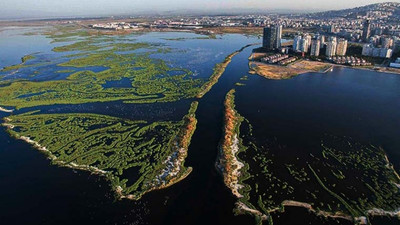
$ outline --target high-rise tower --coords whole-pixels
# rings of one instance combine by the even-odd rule
[[[310,55],[313,56],[319,56],[320,52],[320,47],[321,43],[319,39],[317,38],[316,38],[312,40],[311,49]]]
[[[272,50],[277,49],[281,47],[282,27],[281,25],[270,25],[272,26],[266,27],[264,28],[263,37],[263,47],[267,49],[268,50]]]
[[[336,55],[341,56],[345,56],[347,51],[348,41],[342,38],[338,40],[337,44]]]
[[[371,34],[371,27],[370,20],[366,20],[363,25],[363,33],[362,38],[364,42],[368,42]]]

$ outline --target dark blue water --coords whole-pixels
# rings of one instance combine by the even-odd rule
[[[400,76],[391,74],[378,73],[373,71],[349,69],[345,68],[335,68],[333,72],[326,74],[305,74],[289,80],[267,80],[256,75],[246,82],[247,86],[238,88],[237,103],[240,113],[245,117],[266,137],[279,137],[295,143],[299,146],[305,146],[313,142],[319,142],[325,134],[342,137],[346,136],[354,138],[360,142],[367,143],[383,147],[398,170],[400,166],[400,138],[400,128]]]
[[[166,119],[174,121],[178,121],[182,119],[184,115],[186,115],[189,109],[191,103],[195,99],[184,99],[176,102],[136,104],[126,104],[121,101],[85,103],[86,104],[65,104],[33,107],[25,108],[16,111],[13,113],[19,114],[33,111],[40,110],[40,113],[50,114],[61,113],[90,113],[101,114],[133,120],[144,120],[150,122],[161,121]]]
[[[121,78],[120,80],[116,80],[106,81],[106,83],[102,85],[102,87],[107,89],[108,88],[132,88],[132,81],[128,78]]]

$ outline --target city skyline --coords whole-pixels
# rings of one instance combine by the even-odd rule
[[[64,17],[107,16],[150,14],[204,14],[208,13],[212,14],[219,13],[248,13],[252,12],[257,13],[285,13],[314,12],[332,10],[337,10],[362,6],[370,4],[388,2],[396,2],[400,3],[400,0],[394,0],[390,1],[384,0],[363,0],[355,2],[351,1],[339,0],[334,2],[326,1],[310,0],[295,2],[288,0],[275,0],[264,2],[256,0],[250,0],[246,1],[240,0],[229,1],[227,0],[213,1],[209,0],[199,1],[189,1],[178,0],[170,1],[158,0],[144,3],[138,0],[130,1],[126,0],[110,1],[102,0],[94,1],[62,0],[58,1],[42,0],[37,1],[25,0],[5,0],[0,5],[0,19],[46,18]]]

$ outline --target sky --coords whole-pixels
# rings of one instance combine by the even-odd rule
[[[203,13],[207,12],[214,13],[219,12],[224,13],[246,11],[251,11],[280,12],[290,11],[291,12],[311,12],[355,7],[374,3],[378,3],[390,1],[395,2],[400,2],[400,0],[151,0],[147,1],[143,0],[0,0],[0,18],[4,19],[11,18],[36,18],[59,17],[86,16],[134,15],[144,13],[166,13],[199,12]]]

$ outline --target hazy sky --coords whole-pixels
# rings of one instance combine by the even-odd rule
[[[108,15],[131,14],[146,12],[162,13],[168,11],[185,11],[183,10],[222,12],[236,11],[250,9],[264,10],[267,12],[272,10],[281,12],[285,9],[296,11],[315,11],[347,8],[370,4],[373,3],[386,2],[391,0],[147,0],[51,0],[0,0],[0,18],[15,18],[67,16],[95,16]],[[400,2],[400,0],[392,0],[394,2]]]

